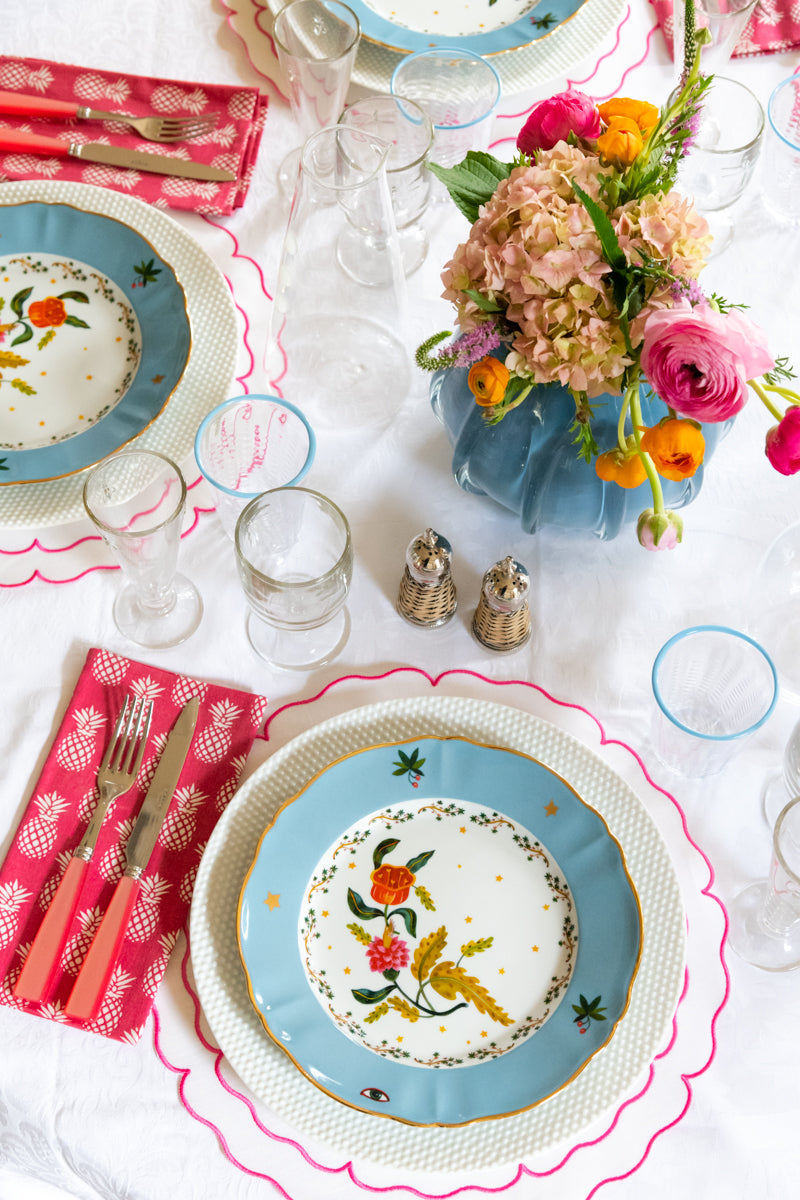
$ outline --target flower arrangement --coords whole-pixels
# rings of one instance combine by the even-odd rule
[[[710,78],[699,71],[704,34],[695,30],[693,0],[685,0],[686,57],[679,87],[663,107],[621,96],[600,104],[574,90],[537,103],[517,137],[517,156],[507,164],[489,154],[472,152],[455,168],[432,167],[472,227],[443,271],[444,297],[454,304],[461,337],[445,347],[450,331],[436,334],[419,347],[416,360],[423,369],[468,368],[468,385],[487,422],[498,423],[540,383],[566,385],[576,402],[573,429],[578,451],[601,479],[629,489],[649,480],[653,503],[638,518],[639,543],[651,551],[675,547],[684,535],[682,517],[665,507],[660,479],[682,480],[692,476],[702,462],[706,444],[700,423],[725,422],[737,414],[754,391],[777,421],[766,435],[766,457],[784,475],[800,471],[800,397],[785,385],[792,374],[785,360],[774,360],[761,330],[721,297],[705,295],[698,281],[712,241],[706,221],[674,187],[681,158],[691,151]],[[599,447],[593,434],[594,399],[608,393],[623,396],[615,446]],[[642,420],[640,386],[647,383],[667,406],[669,415],[649,429]]]

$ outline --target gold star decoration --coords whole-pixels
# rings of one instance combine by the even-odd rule
[[[157,384],[163,381],[164,377],[163,375],[157,375],[152,378],[152,383]]]
[[[551,800],[544,810],[547,815],[555,815],[558,810],[558,806]]]
[[[269,908],[272,911],[280,906],[280,894],[268,893],[266,900],[264,902]]]

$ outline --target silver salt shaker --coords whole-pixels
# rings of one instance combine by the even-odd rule
[[[457,608],[456,590],[451,571],[452,551],[450,543],[433,529],[427,528],[425,532],[411,542],[406,550],[406,564],[401,581],[397,605],[398,612],[408,621],[420,627],[433,628],[444,624],[451,619]]]
[[[489,649],[498,652],[507,652],[518,649],[528,641],[531,631],[528,598],[530,583],[527,569],[509,555],[488,569],[483,578],[479,602],[474,615],[472,628],[475,638]]]

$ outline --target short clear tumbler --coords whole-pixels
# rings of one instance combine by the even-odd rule
[[[250,608],[247,621],[248,638],[255,651],[273,666],[302,671],[323,665],[337,656],[349,638],[350,620],[345,605],[352,580],[353,552],[349,523],[339,508],[330,499],[308,488],[277,488],[254,499],[241,513],[235,531],[236,558],[241,583]]]

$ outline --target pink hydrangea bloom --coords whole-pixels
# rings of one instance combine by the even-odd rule
[[[569,90],[540,101],[533,109],[517,138],[517,147],[523,153],[529,156],[542,149],[550,150],[560,141],[566,141],[571,131],[578,138],[594,139],[598,137],[602,127],[599,114],[593,100],[582,92]]]
[[[571,186],[573,180],[595,200],[599,197],[598,176],[611,171],[594,156],[562,141],[539,154],[535,163],[517,167],[502,181],[442,274],[444,297],[455,305],[460,329],[469,331],[487,320],[486,315],[466,293],[471,289],[499,302],[509,322],[518,327],[506,365],[519,376],[535,383],[560,383],[591,397],[621,390],[623,372],[630,363],[608,280],[609,271],[593,222]],[[710,241],[706,223],[681,196],[671,193],[626,204],[609,215],[628,261],[640,262],[640,251],[668,263],[680,277],[695,278],[701,270]],[[631,344],[635,350],[641,343],[648,314],[675,303],[668,283],[656,289],[631,327]]]
[[[410,954],[407,944],[399,938],[392,938],[387,947],[381,937],[375,937],[367,948],[366,952],[372,972],[383,972],[390,969],[397,970],[408,965]]]
[[[800,408],[793,404],[787,411],[779,423],[771,428],[766,435],[766,454],[772,466],[780,473],[788,476],[800,472]]]
[[[721,313],[707,305],[693,307],[685,301],[668,310],[649,314],[645,322],[641,364],[648,381],[662,400],[683,415],[707,422],[724,421],[738,413],[748,398],[747,380],[759,376],[775,365],[767,347],[764,333],[736,312]]]

